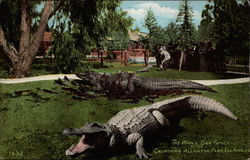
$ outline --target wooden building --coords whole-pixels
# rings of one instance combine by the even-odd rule
[[[129,34],[129,43],[126,50],[117,50],[107,51],[103,53],[103,56],[104,58],[108,56],[108,55],[112,55],[109,57],[112,57],[112,60],[117,61],[123,61],[127,59],[131,59],[142,58],[144,57],[144,52],[145,54],[146,50],[143,44],[140,40],[140,37],[146,37],[147,35],[143,33],[139,32],[135,32],[129,31],[128,36]],[[97,49],[93,49],[89,57],[89,58],[93,60],[93,59],[98,58],[98,51]],[[100,55],[99,56],[100,58]]]
[[[48,50],[52,43],[52,33],[50,32],[45,32],[44,35],[43,39],[41,43],[38,51],[37,56],[45,56],[47,51],[48,51]]]

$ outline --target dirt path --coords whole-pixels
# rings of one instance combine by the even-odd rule
[[[16,79],[0,79],[0,83],[7,84],[11,84],[22,83],[38,81],[49,80],[55,80],[59,78],[63,79],[66,75],[69,79],[79,79],[74,75],[76,74],[58,74],[54,75],[47,75],[41,76],[31,77]],[[190,80],[192,81],[203,84],[203,85],[207,85],[209,86],[213,85],[228,84],[241,83],[245,83],[250,82],[250,78],[248,77],[244,78],[229,79],[213,80]]]
[[[23,78],[13,79],[0,79],[0,83],[9,84],[22,83],[31,82],[38,81],[51,80],[55,80],[59,78],[62,79],[66,76],[70,79],[79,79],[74,75],[76,74],[57,74],[53,75],[47,75],[32,77]]]
[[[192,80],[192,81],[205,85],[210,86],[214,85],[227,84],[243,83],[248,83],[250,82],[250,78],[248,77],[244,78],[241,78],[229,79],[213,80]]]

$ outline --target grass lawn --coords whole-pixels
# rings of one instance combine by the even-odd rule
[[[229,71],[239,72],[246,73],[246,68],[243,66],[229,66],[229,65],[225,68]],[[247,69],[247,74],[249,71],[249,66]]]
[[[158,71],[158,68],[153,68],[149,71],[151,72],[140,73],[141,76],[150,77],[161,78],[180,79],[184,79],[205,80],[221,79],[238,78],[243,76],[241,75],[225,73],[217,74],[219,73],[205,72],[198,72],[182,71],[178,71],[174,69],[168,69],[165,71]],[[143,64],[129,64],[128,66],[124,66],[119,62],[105,62],[104,65],[110,68],[105,68],[97,69],[92,67],[97,64],[98,66],[99,62],[83,62],[83,66],[86,66],[82,70],[88,69],[104,73],[104,72],[109,73],[115,73],[121,71],[135,72],[145,67],[144,66]],[[34,64],[32,69],[30,73],[30,77],[35,76],[53,74],[58,74],[53,71],[53,66],[48,64],[47,65],[41,62],[41,60],[34,63]]]
[[[159,78],[178,79],[184,79],[203,80],[207,80],[222,79],[239,78],[243,76],[243,75],[232,74],[228,73],[222,73],[202,72],[196,72],[184,71],[179,71],[175,69],[168,69],[164,71],[159,71],[158,68],[154,67],[149,72],[139,73],[140,76],[149,77]],[[115,63],[115,65],[111,68],[113,69],[108,68],[98,69],[92,69],[95,71],[100,72],[115,73],[119,71],[122,71],[135,72],[145,67],[141,64],[131,64],[128,66],[124,67]]]
[[[64,151],[79,140],[77,137],[68,137],[61,134],[64,128],[69,127],[74,127],[79,128],[87,122],[97,121],[102,123],[105,122],[119,111],[128,108],[136,107],[148,104],[148,102],[142,100],[137,104],[133,104],[120,100],[108,100],[104,97],[82,101],[72,99],[70,93],[64,91],[52,81],[42,81],[38,82],[15,84],[0,84],[0,158],[13,159],[70,159],[65,156]],[[214,86],[211,87],[219,92],[215,94],[211,93],[203,92],[205,96],[213,98],[227,106],[239,119],[239,121],[234,121],[223,116],[213,113],[205,112],[205,119],[199,122],[197,116],[189,116],[181,121],[179,124],[187,129],[185,131],[177,135],[174,139],[176,143],[165,141],[160,142],[151,152],[153,153],[152,160],[162,159],[179,160],[188,160],[192,159],[197,160],[219,160],[224,159],[237,160],[249,158],[249,144],[247,142],[250,138],[248,133],[249,121],[249,108],[250,104],[249,97],[249,84],[222,85]],[[238,149],[229,153],[223,153],[223,150],[217,152],[199,153],[193,153],[198,149],[208,149],[212,150],[212,148],[218,149],[233,148]],[[128,159],[133,160],[137,157],[133,154],[129,154],[110,158],[110,160],[121,160]],[[13,91],[28,90],[33,90],[32,93],[26,93],[21,96],[15,96]],[[180,149],[184,150],[193,149],[192,153],[171,153]],[[45,93],[40,89],[49,89],[58,92],[58,94],[53,94]],[[143,76],[153,75],[160,78],[160,72],[152,73],[142,73]],[[171,97],[170,96],[160,97],[154,101],[157,101]],[[162,77],[167,77],[170,75],[163,75]],[[248,149],[243,151],[239,149]],[[191,143],[197,143],[192,145]]]

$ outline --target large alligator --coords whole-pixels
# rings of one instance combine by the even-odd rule
[[[114,74],[103,74],[92,71],[84,71],[84,72],[76,74],[76,76],[80,78],[83,82],[85,84],[92,86],[95,90],[104,91],[108,93],[117,94],[115,93],[124,94],[131,94],[135,92],[139,93],[143,92],[145,93],[148,91],[161,91],[175,89],[187,89],[204,90],[212,92],[216,92],[214,90],[208,87],[201,84],[185,80],[177,80],[149,78],[137,76],[134,73],[122,72]]]
[[[137,155],[141,158],[148,158],[148,154],[144,148],[144,140],[146,140],[150,137],[158,136],[161,132],[161,129],[167,130],[171,130],[172,127],[177,125],[182,118],[195,111],[211,111],[216,112],[231,118],[237,121],[237,117],[232,113],[224,106],[220,103],[212,99],[200,96],[183,96],[185,97],[175,98],[163,101],[145,106],[136,108],[123,110],[118,113],[105,124],[91,123],[87,124],[81,128],[77,129],[65,129],[63,132],[64,135],[76,135],[81,136],[80,140],[77,145],[72,145],[69,149],[65,151],[66,155],[71,156],[79,154],[83,154],[88,153],[95,150],[103,150],[114,149],[114,148],[122,150],[122,146],[135,146]]]

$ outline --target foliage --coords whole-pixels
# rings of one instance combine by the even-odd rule
[[[9,72],[8,71],[1,68],[0,69],[0,78],[8,78]]]
[[[250,8],[247,2],[248,1],[238,2],[235,0],[230,0],[226,1],[220,0],[213,0],[212,3],[206,5],[202,13],[202,19],[201,23],[200,32],[204,34],[202,36],[204,40],[207,35],[207,39],[214,42],[220,54],[225,55],[225,54],[230,55],[248,55],[250,46],[249,41],[249,36],[250,32],[249,31],[250,19],[249,14]],[[207,30],[207,32],[203,31]]]
[[[206,41],[212,41],[213,35],[214,24],[213,21],[214,19],[212,11],[213,10],[213,6],[209,4],[206,4],[204,10],[202,12],[201,17],[202,19],[199,26],[199,32],[198,30],[199,34],[198,36],[199,41],[203,42]]]
[[[166,35],[164,36],[168,37],[170,43],[171,41],[172,43],[175,42],[175,43],[178,42],[178,38],[180,33],[179,34],[179,29],[177,24],[173,22],[171,22],[167,25],[166,30]]]
[[[20,1],[4,0],[0,2],[0,27],[1,25],[5,33],[5,37],[6,37],[8,43],[12,44],[14,47],[18,49],[19,47],[19,40],[21,33],[20,27],[21,23],[21,12]],[[34,23],[31,23],[31,30],[32,34],[34,33],[37,27],[37,20],[40,14],[37,10],[37,6],[42,2],[38,1],[30,1],[28,7],[28,13],[30,16],[31,20],[34,20]],[[36,18],[36,22],[35,20]]]
[[[85,54],[90,51],[90,47],[99,47],[103,44],[100,44],[102,40],[106,38],[114,31],[125,32],[127,33],[127,29],[131,26],[132,22],[131,18],[127,16],[125,12],[118,8],[120,4],[121,0],[103,0],[97,1],[89,0],[81,1],[77,0],[55,1],[52,2],[53,8],[52,14],[48,9],[47,15],[38,31],[38,25],[42,20],[41,15],[42,11],[38,11],[37,6],[45,3],[42,1],[13,1],[7,0],[0,4],[1,12],[2,13],[0,17],[2,27],[3,24],[3,29],[8,40],[15,45],[18,51],[18,44],[24,44],[32,46],[17,56],[18,65],[15,65],[13,55],[11,59],[16,77],[20,77],[27,76],[34,58],[38,49],[38,45],[34,46],[35,42],[40,43],[42,34],[44,31],[45,24],[47,23],[47,18],[56,15],[56,17],[53,17],[54,21],[53,30],[56,30],[55,33],[60,33],[68,32],[69,36],[65,37],[69,43],[76,43],[81,44],[81,47],[78,45],[72,54],[75,58],[79,51],[83,52]],[[26,25],[27,30],[20,39],[20,28],[25,29]],[[27,17],[23,22],[25,25],[21,25],[21,16],[25,17],[27,12]],[[64,25],[59,17],[63,18],[68,24]],[[60,71],[64,72],[71,69],[61,69],[62,65]],[[21,15],[20,7],[21,5],[24,9]],[[26,57],[24,61],[22,57],[25,53]],[[10,17],[6,16],[6,13],[11,16]],[[31,34],[29,34],[29,26],[30,28]],[[35,38],[31,39],[34,35],[37,37]],[[49,9],[51,5],[47,5]],[[45,4],[52,4],[50,2]],[[60,51],[62,47],[57,50]],[[38,32],[39,34],[33,34]]]
[[[127,47],[130,42],[128,36],[120,33],[118,32],[114,34],[113,34],[111,38],[111,40],[108,40],[104,41],[103,45],[106,46],[108,47],[106,48],[110,51],[115,50],[123,50],[127,49]]]
[[[153,34],[153,33],[155,30],[157,26],[156,18],[152,10],[151,11],[151,7],[147,12],[147,14],[145,18],[145,25],[146,27],[149,31],[149,35]]]
[[[121,11],[123,10],[118,9],[113,13],[108,13],[113,15],[111,16],[113,17],[107,16],[102,20],[107,24],[102,24],[105,26],[103,27],[99,27],[101,26],[95,28],[96,30],[96,35],[98,35],[97,39],[95,41],[97,45],[106,47],[109,50],[125,50],[130,42],[129,41],[128,33],[131,28],[133,19],[132,18],[127,16],[127,12]],[[104,30],[102,34],[101,36],[98,31],[101,30],[99,29]],[[110,17],[109,18],[109,19],[106,18]],[[106,30],[105,28],[106,26]]]
[[[213,31],[214,27],[214,23],[210,23],[206,25],[200,25],[198,31],[198,42],[203,42],[208,41],[212,42],[214,41],[213,36],[212,38],[214,32]]]
[[[145,42],[147,47],[151,52],[154,56],[156,54],[156,50],[157,46],[162,45],[164,45],[169,42],[169,37],[165,35],[170,32],[167,29],[157,25],[157,21],[152,10],[150,9],[149,9],[146,16],[144,21],[145,25],[147,28],[149,32],[148,36],[146,37],[141,37],[141,40]]]
[[[143,41],[146,45],[146,47],[150,50],[153,55],[155,55],[157,51],[156,50],[157,47],[161,45],[165,45],[169,42],[169,38],[170,37],[166,36],[168,32],[169,31],[165,30],[167,29],[160,26],[156,26],[153,33],[152,34],[147,36],[148,37],[141,37],[141,41]]]
[[[126,12],[125,12],[118,8],[120,4],[120,0],[107,0],[93,1],[91,0],[81,1],[69,0],[75,3],[69,3],[69,7],[68,9],[70,13],[70,17],[71,21],[80,26],[80,28],[79,26],[80,31],[84,30],[88,33],[90,38],[94,41],[96,47],[98,47],[99,48],[102,44],[100,43],[115,32],[121,32],[125,34],[127,34],[128,30],[128,28],[130,28],[132,24],[132,18],[128,17]]]
[[[132,18],[127,16],[127,12],[123,11],[119,8],[118,8],[121,2],[120,0],[101,0],[97,1],[89,0],[83,1],[73,0],[69,0],[67,7],[63,8],[64,14],[68,15],[72,23],[76,25],[79,31],[78,38],[81,39],[85,39],[85,44],[90,45],[91,43],[92,48],[96,48],[99,50],[104,50],[107,44],[107,38],[119,32],[123,34],[126,38],[128,31],[132,24]],[[101,65],[103,65],[103,59],[101,56]]]
[[[156,47],[158,45],[164,45],[169,41],[169,37],[165,36],[167,35],[166,33],[166,29],[162,27],[158,26],[157,25],[151,37],[149,37],[149,43],[151,47]]]
[[[0,78],[8,78],[11,71],[10,65],[9,62],[4,59],[1,59],[0,57],[0,65],[1,63],[0,68]]]
[[[54,32],[53,37],[53,42],[54,42],[50,51],[52,53],[55,55],[56,71],[64,73],[71,73],[79,69],[80,68],[81,60],[84,56],[84,55],[79,48],[77,41],[77,39],[73,37],[73,35],[67,32],[60,33],[58,32]]]
[[[194,24],[192,22],[193,11],[188,0],[182,0],[184,1],[180,2],[179,11],[176,22],[178,23],[180,27],[179,42],[179,46],[182,51],[187,50],[193,44],[195,39],[196,39],[194,36],[195,28]]]
[[[20,8],[17,1],[14,1],[9,0],[5,1],[2,1],[0,4],[0,27],[1,25],[5,33],[6,39],[11,43],[17,48],[19,47],[19,42],[20,32],[20,27],[16,27],[19,26],[21,23],[21,19],[20,15],[21,13]]]
[[[157,30],[157,24],[156,19],[153,12],[150,7],[150,9],[147,12],[147,14],[144,21],[144,25],[145,25],[149,32],[147,37],[141,37],[141,39],[145,44],[148,49],[149,49],[151,53],[156,54],[154,53],[155,43],[153,41],[155,34],[155,33]]]
[[[11,73],[11,63],[7,57],[8,56],[3,55],[0,51],[0,65],[1,63],[0,68],[0,78],[8,78],[10,73]]]

